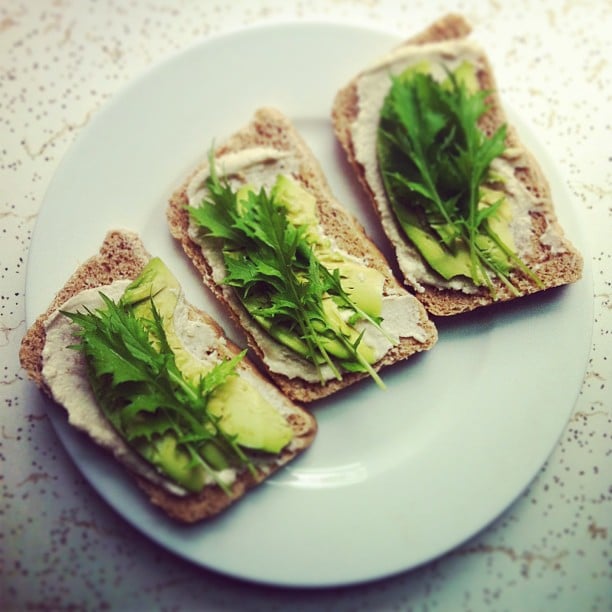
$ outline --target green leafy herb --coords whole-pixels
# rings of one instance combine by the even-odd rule
[[[504,201],[503,197],[488,205],[482,205],[482,188],[489,178],[490,163],[504,152],[507,126],[502,126],[488,137],[479,127],[479,121],[487,110],[487,91],[479,90],[471,93],[465,83],[450,72],[442,83],[422,71],[408,71],[398,77],[392,77],[392,86],[382,108],[378,137],[377,152],[386,191],[401,226],[433,267],[446,278],[461,274],[468,276],[478,285],[486,285],[491,293],[496,294],[489,275],[497,276],[514,294],[518,293],[508,274],[516,267],[539,284],[538,279],[494,230],[488,220],[497,213]],[[454,258],[452,265],[437,263]],[[430,244],[434,255],[426,257]]]
[[[213,155],[210,158],[211,173],[207,180],[208,196],[199,207],[189,207],[191,217],[207,236],[221,239],[227,275],[223,282],[233,287],[245,308],[266,331],[315,365],[323,383],[322,366],[327,364],[336,378],[341,379],[341,370],[368,372],[380,386],[382,382],[372,367],[365,348],[361,343],[363,334],[358,334],[343,321],[331,321],[329,300],[339,307],[349,309],[355,318],[367,321],[380,328],[380,320],[370,316],[353,303],[342,287],[338,269],[329,271],[316,257],[306,238],[306,227],[293,225],[288,219],[285,211],[263,188],[257,193],[249,191],[247,196],[239,198],[226,181],[221,181],[215,170]]]
[[[105,295],[100,294],[105,306],[98,310],[63,314],[79,326],[79,343],[71,347],[82,352],[86,359],[89,380],[98,404],[119,434],[146,459],[152,462],[187,489],[198,491],[203,485],[203,475],[208,472],[225,491],[230,491],[217,474],[227,457],[235,464],[254,469],[250,461],[232,438],[224,433],[217,418],[206,409],[210,393],[232,375],[245,352],[229,360],[220,362],[195,383],[185,379],[177,366],[165,332],[161,316],[152,301],[152,318],[137,318],[129,307],[115,303]],[[169,469],[166,461],[160,461],[160,455],[173,453]]]

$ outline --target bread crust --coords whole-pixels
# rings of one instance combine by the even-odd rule
[[[581,277],[583,266],[582,256],[565,236],[556,216],[549,185],[536,159],[522,144],[514,127],[509,125],[497,90],[492,68],[484,53],[480,59],[483,68],[478,70],[477,77],[482,88],[491,92],[488,99],[491,108],[482,119],[481,127],[489,135],[505,122],[507,129],[507,148],[521,148],[522,154],[514,164],[515,176],[529,192],[537,196],[540,202],[537,210],[530,210],[532,231],[531,242],[532,255],[524,261],[528,266],[535,265],[542,286],[518,272],[512,272],[511,279],[521,295],[517,296],[497,279],[493,279],[496,295],[495,299],[484,286],[471,294],[451,289],[442,289],[425,283],[415,284],[405,277],[404,282],[415,290],[415,294],[431,315],[448,316],[465,312],[500,301],[506,301],[554,287],[574,282]],[[361,72],[337,92],[332,107],[332,120],[337,138],[345,152],[356,177],[366,192],[377,214],[387,203],[378,202],[365,176],[365,170],[356,158],[351,132],[351,125],[359,115],[358,83]],[[432,24],[426,29],[405,41],[400,47],[466,38],[471,33],[471,26],[461,15],[449,14]],[[539,241],[547,227],[554,232],[563,246],[564,252],[556,253]],[[387,234],[393,246],[394,239]],[[393,220],[400,233],[399,225]]]
[[[299,181],[316,198],[318,216],[326,235],[333,236],[340,248],[353,255],[362,259],[370,266],[378,270],[385,278],[384,292],[407,295],[406,291],[393,275],[384,256],[366,234],[359,222],[340,205],[334,197],[318,163],[304,141],[287,118],[276,109],[263,108],[256,111],[250,123],[235,133],[215,151],[215,157],[247,148],[261,146],[289,152],[299,160]],[[185,207],[188,203],[186,189],[191,180],[208,163],[203,161],[173,194],[167,208],[167,220],[171,232],[201,275],[205,284],[214,294],[237,324],[243,329],[250,347],[266,367],[263,361],[265,354],[253,333],[255,323],[234,295],[233,289],[216,283],[210,263],[203,254],[199,246],[189,235],[189,215]],[[299,378],[291,378],[268,369],[267,373],[287,397],[300,402],[310,402],[330,395],[368,376],[364,373],[344,373],[341,380],[330,380],[324,384],[309,382]],[[393,364],[418,352],[431,348],[437,340],[437,331],[424,309],[419,307],[419,321],[427,337],[422,342],[412,338],[402,338],[400,343],[392,348],[374,366],[374,370]]]
[[[98,254],[87,260],[73,273],[64,286],[56,295],[47,310],[38,317],[25,334],[20,347],[20,362],[30,378],[48,396],[53,399],[50,389],[46,385],[42,374],[43,360],[42,355],[46,338],[45,323],[66,300],[83,290],[103,286],[121,279],[134,279],[140,272],[149,260],[150,256],[137,234],[122,230],[111,230],[106,236]],[[316,434],[317,424],[313,415],[285,398],[265,379],[248,359],[243,359],[240,366],[250,371],[262,385],[266,385],[278,400],[291,407],[291,414],[288,419],[295,436],[292,449],[283,451],[275,462],[268,463],[265,470],[259,468],[256,475],[251,475],[246,469],[240,472],[231,488],[231,495],[227,494],[216,485],[207,486],[201,493],[192,493],[182,496],[173,494],[163,487],[129,471],[130,475],[151,501],[169,516],[181,522],[190,523],[207,519],[226,509],[245,495],[248,490],[260,483],[310,446]],[[218,337],[224,337],[224,332],[208,314],[188,304],[188,316],[192,319],[201,321],[212,327]],[[226,357],[234,356],[241,351],[225,336]]]

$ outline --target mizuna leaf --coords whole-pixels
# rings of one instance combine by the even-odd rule
[[[337,362],[329,351],[329,334],[354,356],[353,368],[370,373],[376,380],[381,381],[343,333],[327,324],[323,306],[324,296],[334,296],[359,316],[379,327],[379,323],[361,312],[342,289],[338,275],[330,273],[317,258],[306,238],[305,227],[291,224],[284,208],[276,204],[274,198],[263,189],[250,192],[238,202],[237,193],[232,193],[228,185],[219,179],[211,156],[211,173],[206,182],[208,194],[199,206],[188,208],[191,218],[201,230],[204,236],[221,239],[227,273],[224,282],[234,288],[239,300],[264,329],[282,329],[295,336],[298,344],[307,348],[305,357],[315,365],[324,381],[320,366],[325,363],[337,378],[342,378]],[[219,227],[220,219],[228,227]]]
[[[489,92],[481,90],[472,93],[453,73],[448,72],[445,80],[439,81],[424,72],[408,71],[398,77],[392,77],[390,90],[382,107],[377,144],[377,154],[386,194],[402,226],[415,224],[419,231],[436,238],[451,257],[460,244],[468,250],[471,263],[471,278],[477,285],[484,284],[493,292],[488,274],[496,276],[513,291],[517,291],[508,278],[505,262],[509,256],[517,268],[537,282],[537,278],[500,238],[491,236],[489,225],[483,222],[498,209],[499,204],[484,209],[479,208],[481,186],[487,179],[492,161],[502,154],[505,148],[506,126],[502,126],[489,137],[479,128],[479,121],[488,109],[487,102]],[[492,254],[495,248],[505,256],[498,258]],[[484,242],[479,236],[490,238]]]
[[[179,441],[180,448],[199,465],[216,478],[215,471],[199,453],[200,445],[211,439],[217,439],[230,449],[239,465],[252,469],[250,461],[219,425],[218,419],[207,411],[207,401],[210,393],[235,373],[236,366],[244,356],[245,351],[231,359],[220,362],[194,383],[184,378],[177,366],[167,338],[162,319],[152,301],[152,319],[137,318],[129,306],[116,304],[103,294],[104,307],[92,312],[62,313],[78,326],[79,343],[72,347],[84,354],[91,386],[99,406],[116,429],[141,455],[148,447],[146,443],[170,433]],[[219,480],[219,486],[227,487]]]

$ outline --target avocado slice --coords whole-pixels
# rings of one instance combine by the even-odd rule
[[[243,202],[248,202],[249,197],[249,193],[253,192],[253,193],[257,192],[254,186],[250,184],[245,184],[238,189],[236,193],[236,209],[238,214],[242,215],[244,211],[244,207]]]
[[[460,245],[453,254],[441,245],[438,239],[429,232],[416,225],[403,226],[407,235],[417,248],[423,257],[432,268],[440,275],[447,280],[457,276],[462,276],[471,277],[472,274],[470,257],[468,249]]]
[[[516,250],[514,239],[509,224],[512,218],[512,211],[504,192],[484,186],[480,188],[480,197],[479,208],[496,204],[500,202],[495,211],[486,219],[486,223],[493,232],[500,237],[503,242],[512,251]]]
[[[177,280],[160,258],[155,257],[148,262],[136,279],[132,281],[125,291],[120,301],[122,305],[135,305],[141,302],[149,303],[150,299],[153,298],[162,291],[171,289],[178,291],[180,286]],[[168,310],[173,311],[176,304],[176,300]]]
[[[353,344],[358,340],[360,333],[345,322],[337,305],[332,298],[325,298],[322,305],[328,327],[333,329],[337,333],[341,334],[346,337],[349,342]],[[351,356],[343,343],[334,338],[327,340],[324,344],[326,350],[337,357],[342,360],[350,359]],[[364,342],[360,342],[357,347],[357,353],[368,363],[374,363],[375,359],[375,354],[373,349]],[[323,337],[325,330],[321,330]]]
[[[468,92],[473,93],[479,89],[479,85],[474,65],[465,59],[453,72],[454,75],[458,82],[463,84],[466,88]],[[446,79],[447,83],[448,79]]]
[[[149,441],[139,441],[137,447],[142,456],[181,486],[190,491],[196,492],[201,490],[205,484],[206,471],[202,465],[193,465],[188,454],[178,446],[175,436],[169,433],[161,436],[155,436]]]
[[[343,289],[355,304],[359,308],[372,317],[379,317],[382,312],[382,308],[384,277],[378,270],[353,262],[346,261],[338,264],[341,280],[341,285]]]
[[[473,279],[469,249],[460,241],[454,241],[454,251],[444,247],[438,238],[431,232],[420,226],[417,221],[409,222],[407,214],[402,214],[399,220],[405,233],[431,268],[447,280],[459,276],[471,278],[476,282],[480,282],[480,279]],[[480,232],[475,239],[475,243],[484,254],[503,269],[509,270],[511,266],[510,260],[490,236]],[[512,238],[507,222],[498,211],[488,217],[485,223],[507,244],[512,244]]]
[[[281,174],[277,176],[276,180],[271,190],[271,195],[277,204],[285,209],[288,218],[291,223],[297,226],[303,225],[316,227],[318,223],[316,211],[316,199],[313,195],[303,188],[295,181],[289,177]]]
[[[305,357],[309,356],[309,352],[306,343],[284,325],[273,322],[271,319],[256,315],[252,315],[257,322],[270,336],[286,346],[299,355]]]
[[[220,424],[223,430],[230,436],[235,436],[240,445],[244,447],[277,454],[292,440],[293,433],[284,418],[275,410],[271,412],[268,404],[261,394],[255,393],[253,387],[240,376],[232,376],[222,385],[218,387],[212,392],[207,405],[209,411],[220,419]]]
[[[138,277],[128,286],[121,299],[122,304],[131,306],[135,315],[139,318],[152,318],[153,304],[162,318],[162,322],[168,343],[174,354],[176,365],[184,376],[193,382],[197,382],[203,372],[203,364],[184,348],[174,329],[173,317],[180,292],[180,284],[160,258],[152,258]]]
[[[375,269],[346,259],[340,254],[332,250],[330,241],[323,238],[320,234],[318,228],[318,219],[316,209],[316,198],[292,179],[284,175],[279,175],[272,189],[276,202],[286,210],[288,219],[295,225],[308,225],[307,239],[320,261],[331,271],[336,268],[340,269],[342,287],[360,309],[372,316],[379,316],[382,309],[382,295],[384,280],[383,275]]]

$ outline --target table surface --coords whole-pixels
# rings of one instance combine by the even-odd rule
[[[5,0],[0,6],[0,248],[2,288],[0,306],[1,401],[0,470],[0,608],[5,609],[184,609],[245,610],[273,609],[466,610],[612,610],[611,398],[612,158],[612,4],[608,0],[483,2],[340,0],[215,2],[148,0],[127,3],[68,0],[46,1]],[[463,12],[492,58],[503,99],[523,118],[559,166],[587,237],[593,278],[594,314],[592,344],[582,387],[563,434],[542,469],[517,500],[494,523],[459,548],[420,568],[377,582],[350,587],[303,591],[248,584],[198,568],[153,544],[114,513],[85,482],[59,442],[43,410],[33,409],[30,401],[37,392],[18,365],[18,347],[25,330],[25,283],[29,244],[47,186],[74,139],[101,107],[123,86],[160,61],[206,37],[266,22],[318,18],[385,29],[406,37],[448,11]]]

